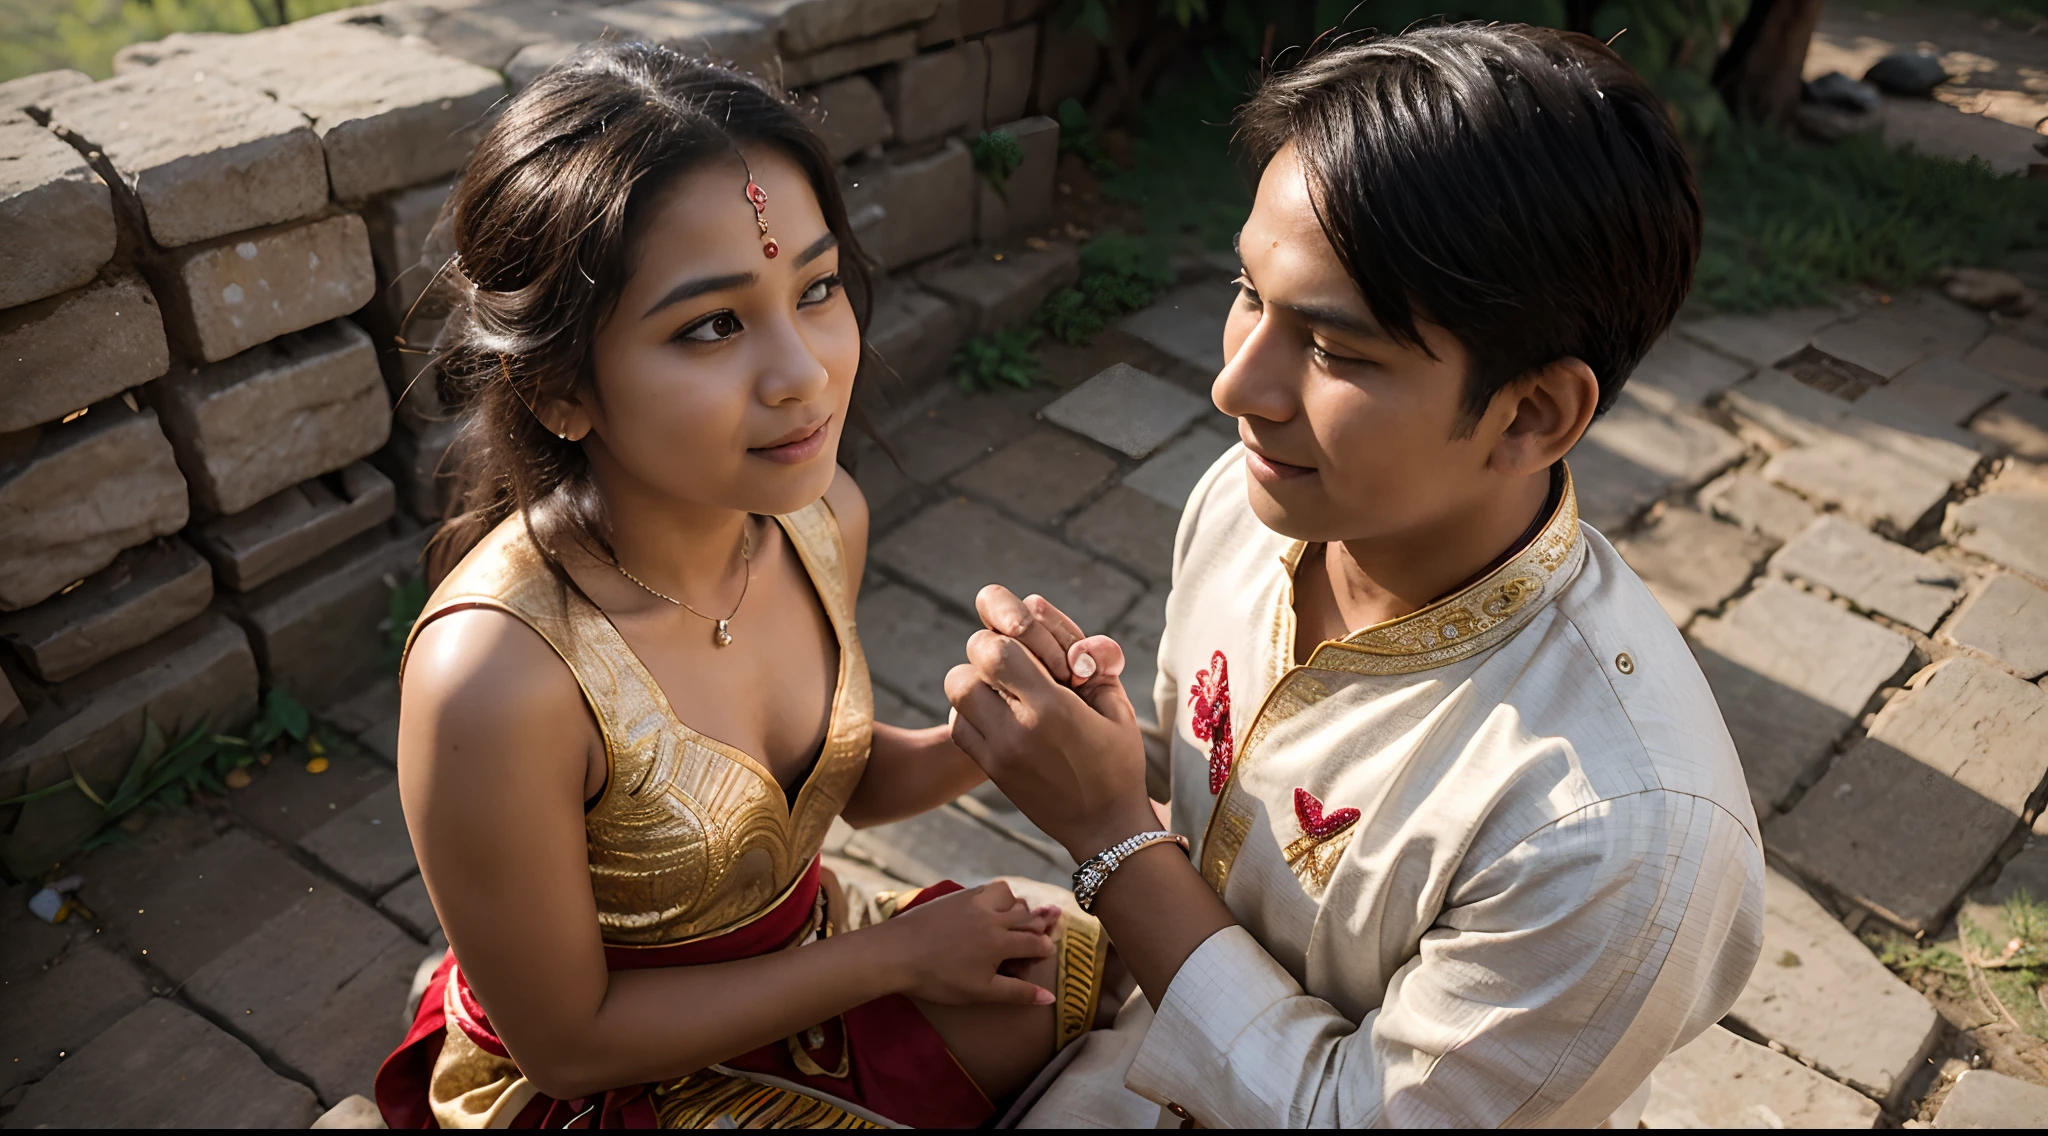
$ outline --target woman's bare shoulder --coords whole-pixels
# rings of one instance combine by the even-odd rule
[[[409,748],[432,755],[435,761],[493,760],[483,755],[515,753],[559,754],[567,765],[582,769],[587,717],[580,688],[567,664],[537,632],[511,613],[488,607],[470,607],[439,615],[419,631],[409,651],[401,686],[401,759]]]

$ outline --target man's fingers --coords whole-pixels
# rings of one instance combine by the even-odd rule
[[[1016,728],[1014,712],[1006,700],[988,686],[975,666],[964,664],[949,670],[944,684],[946,695],[954,710],[953,732],[956,740],[965,737],[977,744],[978,748],[962,747],[971,757],[980,760],[991,754],[994,746],[1010,736]]]
[[[1024,607],[1044,626],[1048,629],[1063,649],[1068,648],[1075,642],[1083,638],[1084,633],[1075,621],[1041,595],[1033,594],[1023,601]]]
[[[1014,639],[984,630],[975,633],[968,642],[966,656],[981,676],[982,681],[1009,695],[1020,699],[1044,695],[1053,684],[1046,669],[1039,663],[1034,655]]]
[[[985,764],[988,759],[987,740],[968,719],[960,715],[957,708],[949,708],[949,724],[950,737],[954,744],[979,765]]]
[[[1078,686],[1083,682],[1099,679],[1113,679],[1120,675],[1126,664],[1124,652],[1117,641],[1107,636],[1097,635],[1078,640],[1067,648],[1069,665]]]
[[[1044,622],[1036,618],[1025,602],[1001,585],[991,584],[981,589],[976,598],[976,612],[989,630],[1022,643],[1059,682],[1068,680],[1066,646]]]

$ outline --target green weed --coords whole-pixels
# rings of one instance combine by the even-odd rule
[[[973,167],[998,193],[1006,198],[1006,180],[1023,162],[1024,154],[1018,139],[1007,130],[980,132],[970,148]]]
[[[1035,322],[1055,339],[1072,344],[1085,344],[1115,318],[1144,306],[1173,281],[1173,272],[1158,241],[1114,232],[1104,234],[1087,243],[1080,254],[1080,274],[1076,284],[1051,295],[1035,315]]]
[[[1041,334],[1037,327],[1019,326],[977,336],[962,344],[951,359],[956,382],[962,390],[970,392],[997,389],[1005,385],[1027,390],[1040,375],[1040,363],[1032,349]]]

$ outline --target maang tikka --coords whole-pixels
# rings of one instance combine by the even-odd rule
[[[742,156],[741,160],[747,174],[745,196],[754,210],[762,244],[762,252],[765,258],[773,259],[779,254],[779,245],[769,233],[769,227],[765,217],[765,209],[768,199],[767,193],[752,177],[750,167]]]

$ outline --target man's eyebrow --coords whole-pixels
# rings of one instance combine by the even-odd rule
[[[643,314],[643,319],[650,317],[666,308],[707,293],[728,290],[754,284],[758,278],[752,271],[686,281],[674,287]]]
[[[799,253],[792,262],[792,267],[799,269],[811,262],[839,243],[836,234],[829,230]]]
[[[1307,322],[1321,324],[1357,336],[1374,339],[1388,339],[1387,333],[1373,319],[1360,317],[1340,309],[1315,304],[1274,304],[1288,309]]]

